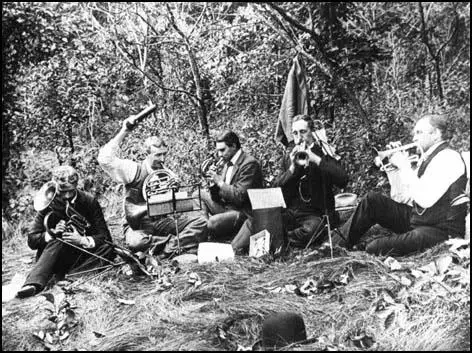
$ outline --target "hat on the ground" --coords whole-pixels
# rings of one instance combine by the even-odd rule
[[[280,313],[276,313],[269,316],[264,320],[262,330],[262,345],[266,348],[279,348],[294,342],[305,340],[307,339],[305,325],[303,319],[300,315],[292,312],[282,312]]]

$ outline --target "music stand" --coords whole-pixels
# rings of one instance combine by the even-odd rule
[[[307,244],[305,248],[305,250],[309,248],[310,245],[322,235],[326,227],[328,230],[328,236],[330,245],[331,253],[331,257],[332,259],[333,255],[331,236],[331,229],[330,224],[329,217],[326,213],[322,215],[322,217],[321,221],[318,225],[310,240]]]
[[[323,192],[323,206],[324,212],[321,221],[318,225],[312,237],[306,246],[305,251],[313,241],[317,239],[322,235],[325,228],[327,228],[330,248],[330,254],[333,259],[333,251],[331,233],[331,227],[329,219],[329,215],[327,207],[326,196],[326,191],[325,176],[321,171],[322,188]]]
[[[172,187],[162,189],[158,194],[152,194],[152,190],[146,190],[146,200],[149,218],[171,215],[174,220],[176,232],[178,252],[179,256],[181,252],[179,235],[179,231],[177,219],[177,214],[199,210],[198,208],[194,209],[194,201],[196,198],[189,191],[196,187],[198,188],[198,195],[200,210],[202,209],[201,204],[201,186],[201,183],[191,184],[181,186],[177,189]]]

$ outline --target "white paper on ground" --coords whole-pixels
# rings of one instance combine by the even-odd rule
[[[231,244],[220,243],[210,242],[199,243],[198,252],[198,264],[217,262],[232,262],[234,259],[234,252],[232,248]]]
[[[270,247],[270,233],[265,229],[253,235],[250,238],[249,256],[257,258],[269,253]]]
[[[25,282],[26,278],[26,275],[17,273],[13,277],[10,283],[6,285],[2,286],[2,303],[7,302],[13,299],[21,288]]]

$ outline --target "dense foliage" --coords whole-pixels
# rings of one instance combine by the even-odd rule
[[[452,145],[460,150],[470,150],[470,4],[457,2],[427,3],[333,3],[118,3],[98,2],[76,3],[4,2],[2,17],[2,68],[3,76],[2,104],[2,205],[7,214],[15,219],[31,202],[31,192],[48,179],[51,165],[72,162],[85,179],[85,186],[100,194],[112,191],[116,186],[99,168],[96,161],[98,149],[116,133],[123,119],[140,110],[151,101],[159,105],[158,112],[142,124],[125,143],[123,155],[134,158],[142,156],[136,142],[155,132],[167,138],[170,146],[169,165],[188,182],[198,179],[198,165],[210,152],[214,135],[225,128],[233,129],[241,136],[244,148],[261,160],[267,183],[276,175],[282,147],[276,144],[274,136],[279,107],[292,59],[298,54],[306,65],[311,98],[310,106],[312,117],[322,120],[351,177],[347,190],[362,194],[371,189],[385,187],[384,175],[372,168],[371,147],[383,147],[387,141],[400,140],[409,143],[411,123],[418,114],[430,111],[445,112],[453,118]]]

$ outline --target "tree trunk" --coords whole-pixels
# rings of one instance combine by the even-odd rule
[[[207,109],[204,100],[202,88],[201,79],[197,63],[192,49],[186,39],[186,46],[189,58],[189,61],[194,79],[196,90],[198,109],[197,111],[199,119],[200,127],[203,133],[208,140],[209,137],[209,128],[207,116]]]
[[[6,118],[7,117],[3,116],[2,121],[2,179],[2,210],[4,211],[8,203],[8,191],[5,185],[5,177],[10,158],[10,149],[8,129]]]
[[[441,77],[440,60],[439,55],[434,58],[436,75],[436,82],[438,90],[438,94],[442,102],[443,98],[443,95],[442,81]]]

